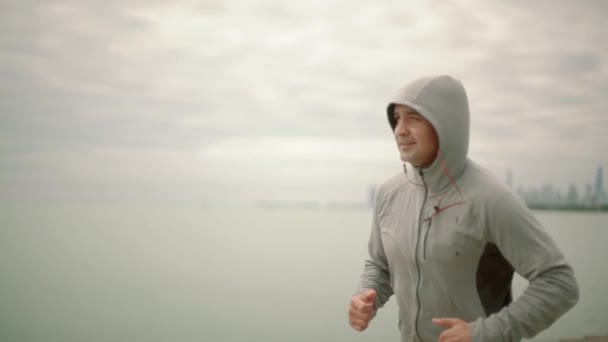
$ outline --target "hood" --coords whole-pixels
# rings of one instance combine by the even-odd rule
[[[417,170],[416,174],[422,171],[428,184],[433,192],[439,192],[451,183],[447,174],[454,179],[458,179],[464,170],[467,160],[469,140],[469,112],[468,101],[465,89],[460,81],[448,75],[434,75],[418,79],[408,84],[400,89],[389,104],[387,110],[387,114],[390,125],[394,132],[396,122],[392,114],[395,104],[405,105],[415,110],[433,125],[437,133],[439,141],[439,152],[437,158],[427,169]],[[409,163],[406,168],[414,169]]]

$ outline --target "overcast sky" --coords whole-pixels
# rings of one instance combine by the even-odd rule
[[[0,1],[0,183],[4,200],[40,198],[49,200],[145,198],[162,197],[188,201],[229,200],[238,189],[256,198],[364,198],[367,185],[381,182],[401,167],[384,111],[388,100],[405,82],[427,74],[448,73],[462,80],[469,94],[472,119],[470,156],[503,178],[511,167],[516,185],[535,186],[549,181],[564,190],[571,181],[581,186],[595,178],[597,166],[608,166],[608,1],[328,1],[323,0],[295,1],[138,1],[134,0],[74,1]]]

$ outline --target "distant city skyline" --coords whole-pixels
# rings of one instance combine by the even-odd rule
[[[580,185],[573,182],[569,183],[566,192],[564,192],[551,183],[546,182],[536,186],[528,187],[518,186],[516,191],[529,205],[538,206],[564,207],[568,206],[573,207],[584,207],[588,208],[599,207],[608,205],[608,195],[604,187],[603,178],[604,174],[602,166],[599,166],[596,171],[595,178],[586,183]],[[507,174],[506,182],[513,190],[512,173],[510,169]]]
[[[593,172],[586,172],[590,175],[587,180],[583,179],[578,182],[573,180],[562,182],[558,182],[558,184],[554,184],[559,188],[563,188],[567,189],[571,184],[580,185],[593,184],[593,186],[597,186],[603,189],[603,183],[604,165],[596,165],[596,168],[592,170]],[[514,188],[521,186],[530,187],[537,186],[540,184],[534,184],[524,181],[518,184],[516,170],[510,168],[506,170],[506,175],[503,180],[509,187]]]

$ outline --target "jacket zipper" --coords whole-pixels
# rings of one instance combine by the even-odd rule
[[[426,260],[427,258],[426,252],[427,248],[427,238],[431,228],[432,224],[432,217],[427,220],[429,220],[428,227],[426,230],[424,237],[423,246],[423,259]]]
[[[425,205],[427,200],[428,189],[421,169],[420,171],[420,175],[424,184],[425,192],[423,203],[421,207],[420,212],[418,223],[418,232],[416,241],[415,254],[415,259],[418,273],[416,290],[416,294],[417,304],[418,304],[415,322],[415,331],[416,335],[420,341],[425,342],[420,336],[418,329],[418,324],[420,316],[421,308],[421,302],[419,293],[421,284],[421,271],[418,251],[419,247],[421,231],[422,218]]]

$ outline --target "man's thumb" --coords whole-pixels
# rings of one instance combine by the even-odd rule
[[[431,320],[435,325],[441,326],[445,328],[451,328],[452,326],[465,322],[461,320],[453,318],[435,318]]]
[[[364,302],[369,303],[374,303],[375,301],[376,295],[376,291],[373,289],[368,289],[362,293],[362,298]]]

